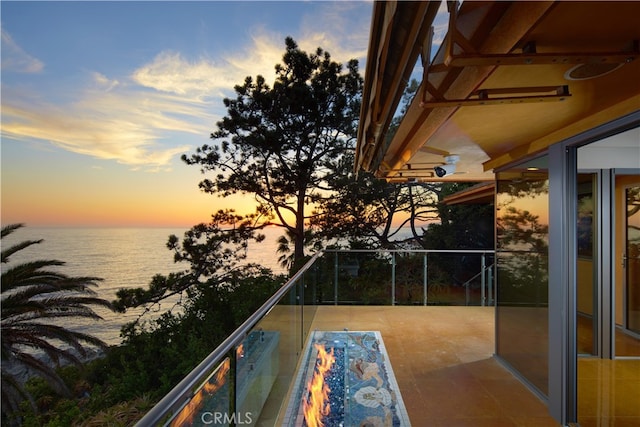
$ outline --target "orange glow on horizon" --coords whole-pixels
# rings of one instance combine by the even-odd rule
[[[252,198],[244,196],[235,196],[223,199],[210,195],[197,194],[195,198],[188,194],[178,199],[168,194],[169,199],[141,193],[140,197],[100,197],[96,195],[88,195],[82,198],[75,195],[62,195],[50,197],[34,197],[22,194],[10,194],[4,193],[2,203],[2,224],[24,223],[29,226],[64,227],[190,227],[196,224],[209,221],[213,213],[221,209],[233,209],[240,215],[249,214],[255,212],[255,203]]]

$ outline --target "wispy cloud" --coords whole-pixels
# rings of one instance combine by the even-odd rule
[[[120,84],[118,80],[112,80],[106,77],[105,75],[98,72],[93,72],[93,79],[95,83],[103,87],[104,87],[107,92],[112,90],[114,88]]]
[[[261,27],[257,27],[253,29],[251,37],[251,44],[244,49],[225,56],[225,61],[230,65],[228,71],[234,80],[234,84],[241,84],[247,76],[254,77],[261,74],[266,80],[269,85],[272,85],[275,75],[275,65],[281,62],[284,51],[284,36],[278,33],[267,30]]]
[[[228,63],[218,67],[212,60],[204,58],[190,61],[177,52],[163,51],[157,55],[151,63],[142,66],[134,71],[131,77],[137,84],[163,92],[181,95],[195,99],[200,99],[214,95],[220,95],[221,90],[230,88],[238,82],[232,80],[233,73],[229,74]]]
[[[86,90],[77,102],[67,105],[56,105],[33,98],[27,99],[24,94],[10,94],[3,102],[2,136],[21,140],[37,139],[47,141],[63,149],[101,159],[109,159],[139,169],[155,171],[169,169],[172,158],[188,150],[190,146],[183,144],[166,147],[160,143],[166,131],[207,135],[205,126],[184,118],[199,117],[203,123],[207,114],[198,106],[190,105],[174,98],[133,89],[113,90],[113,85],[110,91]]]
[[[53,93],[35,96],[13,88],[3,88],[2,136],[24,141],[35,139],[48,142],[69,151],[102,159],[109,159],[142,170],[167,170],[176,156],[191,149],[189,145],[176,142],[176,135],[199,135],[206,138],[220,114],[224,114],[221,97],[232,96],[234,85],[242,83],[246,76],[264,75],[270,85],[275,77],[274,66],[282,61],[285,34],[259,27],[253,30],[249,45],[212,58],[204,54],[195,58],[176,51],[161,51],[152,60],[133,69],[129,75],[109,76],[101,71],[90,71],[88,81],[66,94],[65,99],[73,98],[63,105],[51,101],[60,94]],[[367,49],[369,17],[358,20],[344,18],[353,4],[347,2],[322,5],[322,18],[310,16],[302,22],[296,40],[301,48],[310,53],[320,46],[331,54],[333,59],[344,63],[352,58],[363,59]],[[3,49],[7,46],[13,59],[7,59],[7,66],[31,72],[42,70],[43,64],[27,54],[3,31],[2,36]],[[3,69],[6,54],[3,50]]]
[[[335,61],[345,63],[353,58],[363,62],[367,53],[370,22],[370,15],[362,14],[361,2],[333,2],[321,4],[321,8],[315,13],[307,16],[302,20],[300,28],[302,36],[299,42],[301,48],[311,52],[320,47],[329,52]]]
[[[368,45],[368,40],[370,20],[370,16],[363,16],[359,19],[355,19],[351,9],[358,6],[358,2],[333,2],[325,4],[319,3],[319,9],[304,17],[300,23],[297,34],[286,34],[259,26],[252,29],[251,34],[251,44],[243,49],[225,56],[225,62],[230,66],[225,71],[233,82],[225,88],[231,88],[233,84],[243,83],[245,76],[263,75],[270,85],[275,77],[275,65],[282,62],[285,46],[285,37],[292,36],[300,48],[308,53],[314,53],[319,46],[331,54],[333,60],[344,64],[351,59],[356,59],[362,62],[365,58]],[[360,8],[355,16],[363,15]]]
[[[26,91],[24,87],[2,87],[2,137],[25,141],[34,139],[47,142],[69,151],[101,159],[113,160],[130,166],[134,169],[156,170],[169,170],[172,159],[190,149],[190,145],[173,142],[171,146],[163,144],[168,135],[177,133],[207,135],[212,118],[210,107],[193,94],[195,82],[193,78],[184,80],[183,89],[177,86],[181,79],[174,76],[194,76],[199,73],[204,74],[201,64],[187,64],[182,67],[165,69],[157,77],[158,82],[165,81],[167,86],[143,84],[145,82],[130,81],[111,78],[100,72],[90,72],[88,83],[70,93],[74,100],[61,105],[45,98],[59,96],[55,91],[36,95]],[[3,29],[2,34],[2,67],[15,71],[35,73],[43,69],[42,63],[29,55]],[[177,90],[170,91],[165,89],[172,86]],[[149,86],[156,90],[146,90]]]
[[[44,65],[41,61],[25,52],[13,39],[9,33],[2,29],[1,32],[1,49],[2,53],[1,64],[2,71],[12,71],[26,73],[37,73],[43,71]]]

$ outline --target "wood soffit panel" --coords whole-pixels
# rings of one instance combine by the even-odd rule
[[[408,76],[425,44],[419,38],[429,34],[424,25],[431,27],[439,2],[418,2],[429,4],[418,12],[415,2],[398,2],[386,32],[371,31],[381,37],[375,44],[376,52],[388,50],[382,73],[371,73],[368,59],[365,86],[377,88],[379,99],[368,98],[365,88],[361,125],[358,138],[357,166],[388,180],[461,181],[481,181],[493,179],[492,169],[544,149],[552,144],[640,109],[640,27],[637,20],[640,15],[640,1],[617,2],[603,1],[573,2],[569,1],[541,2],[536,1],[500,2],[470,1],[458,7],[450,3],[450,18],[447,36],[425,72],[421,86],[393,138],[384,138],[405,86],[397,83],[398,76]],[[443,157],[453,153],[460,157],[455,174],[443,179],[433,175],[433,166],[445,163]],[[383,6],[375,2],[374,13]],[[409,39],[417,46],[406,47]],[[422,13],[423,17],[416,20],[416,13]]]

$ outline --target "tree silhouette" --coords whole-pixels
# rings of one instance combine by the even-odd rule
[[[353,148],[359,114],[362,82],[356,60],[349,61],[346,72],[342,73],[342,65],[332,60],[330,54],[319,47],[313,55],[302,51],[293,39],[289,37],[285,40],[286,48],[282,64],[276,64],[276,80],[271,88],[262,76],[247,77],[242,85],[235,86],[236,97],[223,99],[228,114],[217,124],[217,130],[210,135],[215,142],[198,148],[195,154],[181,157],[188,165],[200,165],[202,173],[213,172],[213,177],[202,180],[199,186],[203,191],[223,197],[236,193],[252,194],[258,204],[257,211],[265,222],[275,218],[294,239],[294,260],[300,260],[304,257],[305,230],[309,207],[328,196],[327,178],[335,169],[334,164],[349,149]]]
[[[499,196],[498,200],[502,200],[496,220],[497,232],[497,245],[496,250],[501,254],[499,261],[500,265],[498,281],[503,301],[516,301],[520,303],[546,304],[548,295],[546,283],[548,283],[548,237],[549,229],[548,224],[541,223],[539,217],[528,210],[522,208],[522,199],[529,199],[533,201],[535,196],[544,195],[548,190],[548,183],[545,179],[506,181],[503,186],[499,186]]]
[[[332,197],[321,201],[310,222],[317,231],[316,237],[327,239],[349,238],[351,244],[371,248],[394,248],[411,242],[421,245],[422,226],[428,222],[437,220],[437,193],[441,187],[441,183],[420,183],[416,182],[392,183],[376,178],[370,173],[361,171],[356,174],[353,170],[353,153],[349,152],[337,164],[338,169],[329,180],[330,186],[335,189]],[[408,238],[399,233],[407,226],[413,234]]]

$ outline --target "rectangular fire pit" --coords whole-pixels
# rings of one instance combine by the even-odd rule
[[[294,382],[283,424],[291,427],[308,426],[342,427],[367,425],[376,426],[411,426],[379,331],[313,331],[302,355],[301,363]],[[325,357],[330,360],[321,361]]]

